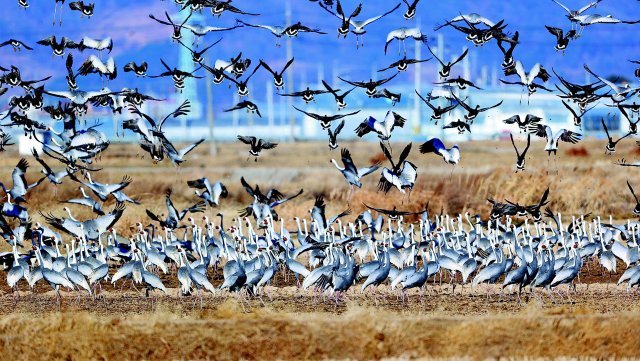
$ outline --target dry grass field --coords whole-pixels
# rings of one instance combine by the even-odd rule
[[[7,288],[4,273],[0,273],[0,354],[4,360],[95,359],[121,360],[138,359],[266,359],[499,358],[556,358],[560,357],[629,358],[640,357],[640,337],[636,334],[640,320],[639,293],[628,294],[622,286],[615,288],[597,264],[592,262],[589,273],[584,270],[576,293],[567,298],[565,286],[553,294],[539,291],[520,300],[507,288],[501,294],[497,286],[456,289],[430,282],[427,294],[411,293],[404,303],[384,285],[379,288],[376,299],[351,291],[340,302],[309,292],[300,292],[279,273],[274,286],[261,298],[248,298],[224,292],[204,297],[202,308],[198,297],[178,297],[174,276],[166,280],[170,295],[146,297],[135,290],[106,287],[101,299],[65,293],[59,311],[53,291],[43,284],[33,292],[24,287],[17,296]],[[171,187],[178,209],[198,200],[185,181],[205,176],[225,183],[231,195],[219,208],[206,211],[210,217],[221,211],[230,218],[251,201],[239,185],[240,176],[263,187],[274,186],[289,195],[303,187],[305,194],[277,210],[285,219],[304,214],[312,207],[315,194],[324,193],[328,201],[327,214],[332,214],[350,206],[356,214],[364,209],[363,202],[374,206],[421,210],[428,204],[431,211],[479,213],[486,217],[490,208],[485,198],[504,199],[525,203],[536,200],[549,185],[551,208],[569,215],[587,213],[620,219],[629,218],[635,203],[624,182],[636,183],[638,169],[613,165],[621,157],[633,162],[639,156],[631,142],[620,144],[616,155],[606,156],[602,142],[586,141],[570,148],[562,143],[556,170],[552,157],[550,175],[542,142],[532,142],[526,172],[514,174],[515,156],[510,142],[477,142],[461,144],[462,163],[453,170],[433,155],[420,155],[416,143],[409,159],[418,166],[418,181],[409,199],[392,190],[386,198],[376,192],[377,175],[368,177],[347,206],[348,186],[328,159],[339,158],[339,151],[329,152],[326,144],[310,143],[282,144],[255,163],[247,158],[246,149],[236,144],[223,144],[215,158],[206,155],[204,146],[196,150],[180,169],[164,163],[153,165],[149,159],[140,159],[136,146],[112,144],[96,165],[105,169],[94,175],[95,180],[107,183],[119,181],[125,173],[135,180],[124,192],[142,202],[142,206],[128,205],[118,229],[127,236],[127,227],[139,222],[148,223],[144,208],[164,213],[164,192]],[[33,220],[41,221],[38,210],[64,216],[62,200],[79,196],[78,185],[68,180],[58,187],[43,183],[27,197]],[[342,142],[350,149],[357,167],[382,159],[378,144]],[[0,158],[1,180],[6,182],[20,156],[6,151]],[[92,215],[82,207],[70,206],[75,218],[86,219]],[[35,180],[40,167],[32,160],[26,179]],[[209,274],[215,286],[221,284],[221,274]],[[404,144],[393,144],[397,153]],[[111,209],[111,199],[104,208]]]

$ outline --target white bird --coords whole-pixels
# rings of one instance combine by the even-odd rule
[[[115,64],[115,60],[111,56],[106,62],[102,62],[96,55],[91,55],[80,67],[78,70],[78,74],[83,75],[87,75],[91,73],[97,73],[101,76],[106,76],[110,80],[114,80],[117,76],[117,68]]]
[[[583,31],[585,27],[596,24],[635,24],[640,23],[640,20],[634,21],[626,21],[615,18],[611,15],[590,14],[586,15],[582,15],[576,16],[574,18],[580,26],[580,28],[576,37],[581,36]]]
[[[193,24],[183,24],[182,27],[191,31],[195,35],[199,37],[203,36],[211,32],[225,31],[235,29],[241,26],[235,26],[224,28],[226,27],[218,27],[201,25]]]
[[[546,138],[547,142],[545,149],[549,154],[553,153],[556,154],[558,149],[559,141],[575,144],[582,138],[582,135],[578,133],[564,129],[560,129],[554,132],[549,125],[539,124],[535,123],[528,126],[528,133],[541,137]]]
[[[111,53],[113,46],[113,41],[111,37],[107,37],[107,38],[100,40],[93,39],[85,36],[81,41],[79,47],[81,51],[88,48],[89,49],[97,50],[100,54],[104,50],[108,50],[108,53]]]
[[[462,14],[451,19],[445,22],[444,24],[436,26],[434,29],[436,31],[447,25],[458,22],[464,21],[470,24],[477,25],[481,23],[489,27],[494,27],[495,23],[483,16],[477,13],[471,13],[469,14]]]
[[[356,134],[361,137],[372,131],[375,132],[382,141],[388,141],[393,130],[397,126],[402,128],[404,126],[406,119],[393,111],[387,111],[384,119],[380,120],[370,116],[361,123],[355,130]]]
[[[636,87],[637,88],[631,88],[630,84],[626,84],[620,87],[611,81],[601,77],[596,74],[586,65],[584,65],[584,69],[592,75],[608,86],[615,93],[608,96],[616,103],[619,103],[624,101],[628,98],[630,93],[637,91],[640,88]]]
[[[446,163],[451,164],[457,164],[460,160],[460,154],[458,145],[454,145],[452,148],[447,149],[443,142],[438,138],[433,138],[428,141],[424,143],[420,146],[420,152],[424,154],[429,153],[434,153],[440,155]]]
[[[402,152],[397,163],[393,162],[389,149],[385,146],[383,142],[380,142],[381,147],[384,154],[391,164],[391,169],[385,167],[382,171],[381,177],[379,181],[378,188],[386,193],[394,186],[398,189],[400,193],[404,194],[406,193],[405,189],[411,190],[417,178],[417,168],[413,163],[406,161],[411,149],[411,142],[406,146]]]
[[[338,163],[333,159],[330,160],[335,166],[343,175],[349,184],[350,186],[350,195],[353,190],[353,186],[360,188],[362,187],[361,178],[376,171],[379,167],[378,162],[370,167],[362,168],[358,169],[353,162],[351,155],[348,149],[344,148],[341,151],[341,157],[344,167],[340,167]]]
[[[564,129],[560,129],[554,132],[549,125],[535,123],[528,125],[527,132],[536,136],[546,138],[547,142],[544,149],[548,154],[548,167],[549,165],[549,159],[552,152],[555,160],[559,144],[559,141],[575,144],[582,139],[582,135],[578,133]]]
[[[416,41],[426,43],[428,38],[427,35],[423,34],[419,28],[407,28],[403,27],[392,31],[388,33],[386,40],[384,51],[386,55],[388,45],[394,40],[401,42],[404,49],[405,55],[406,53],[405,39],[412,38]]]
[[[25,273],[25,269],[19,264],[18,259],[17,247],[14,244],[13,249],[13,256],[14,260],[13,265],[7,274],[7,283],[9,287],[13,290],[13,289],[17,290],[17,284],[20,279],[24,277]]]
[[[536,89],[542,89],[550,92],[551,90],[547,88],[542,85],[535,83],[535,79],[538,78],[545,82],[549,79],[549,74],[543,68],[540,63],[536,63],[531,69],[528,74],[526,73],[522,64],[520,61],[517,61],[514,69],[515,73],[520,79],[520,81],[514,82],[506,81],[501,79],[500,81],[505,84],[518,84],[526,87],[528,91],[528,95],[530,96],[538,90]],[[510,75],[514,74],[511,72],[504,74]]]
[[[381,15],[370,18],[363,21],[353,20],[355,19],[349,19],[349,24],[355,28],[350,31],[356,36],[356,47],[364,46],[364,41],[360,42],[360,37],[364,35],[366,31],[365,27],[370,24],[380,19],[393,12],[401,6],[400,2],[396,6],[389,11]]]
[[[217,181],[212,185],[207,177],[189,181],[187,181],[187,185],[192,188],[196,188],[195,194],[199,197],[205,200],[210,206],[214,207],[219,205],[219,201],[221,197],[225,199],[228,195],[227,188],[221,182]],[[200,191],[197,189],[203,189],[204,191]]]
[[[592,1],[578,10],[572,10],[558,1],[556,0],[551,0],[553,1],[558,5],[564,9],[567,13],[566,17],[571,21],[572,25],[572,26],[579,21],[578,17],[579,17],[586,11],[598,5],[597,4],[603,0],[600,0]]]

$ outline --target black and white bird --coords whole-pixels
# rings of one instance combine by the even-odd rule
[[[6,84],[13,88],[14,87],[21,87],[27,91],[32,91],[35,84],[45,81],[51,78],[51,76],[46,77],[38,80],[24,80],[21,75],[20,69],[13,65],[8,69],[0,69],[7,72],[0,76],[0,85]],[[2,93],[6,93],[6,90],[0,92]]]
[[[184,81],[188,78],[192,78],[201,79],[204,77],[195,75],[193,74],[203,66],[200,66],[192,71],[190,72],[184,71],[174,67],[173,69],[166,64],[163,59],[159,59],[164,67],[165,67],[166,71],[161,73],[158,75],[148,76],[151,78],[167,77],[171,76],[174,83],[174,88],[181,93],[185,86]]]
[[[326,7],[321,4],[320,6],[325,10],[336,17],[341,20],[341,25],[337,30],[339,39],[342,36],[346,38],[349,33],[351,29],[351,19],[357,17],[360,13],[362,9],[362,2],[353,10],[349,16],[345,14],[340,1],[338,0],[336,6],[336,11],[334,12],[329,8]]]
[[[74,1],[69,3],[69,8],[73,11],[77,11],[81,13],[81,17],[87,16],[89,18],[94,14],[94,10],[95,4],[93,3],[86,3],[83,1]]]
[[[360,82],[347,80],[339,76],[338,78],[343,81],[353,86],[365,89],[365,92],[368,97],[372,97],[377,91],[377,87],[385,84],[397,76],[400,72],[395,72],[397,73],[390,77],[383,79],[375,81],[373,79],[369,79],[369,81],[364,81]]]
[[[640,116],[634,122],[625,109],[631,109],[632,113],[637,113],[640,109],[636,103],[633,104],[618,104],[617,107],[622,115],[627,121],[629,125],[629,133],[633,134],[637,134],[638,130],[638,124],[640,121]]]
[[[435,121],[436,126],[438,122],[441,118],[442,120],[442,115],[446,114],[453,110],[459,105],[456,101],[449,105],[445,107],[439,105],[436,107],[430,103],[428,99],[426,99],[420,94],[415,89],[415,92],[420,99],[430,108],[433,112],[430,119]]]
[[[452,61],[446,63],[441,60],[433,51],[430,47],[427,47],[436,60],[440,63],[441,67],[441,68],[438,72],[441,78],[448,78],[450,75],[451,70],[453,66],[461,61],[466,57],[468,53],[468,49],[465,49],[465,50],[459,57]]]
[[[189,14],[180,24],[176,24],[169,16],[165,10],[165,16],[168,21],[161,20],[155,17],[154,15],[150,14],[149,17],[159,23],[165,25],[172,27],[172,33],[171,37],[173,41],[181,40],[182,36],[182,32],[181,32],[185,25],[188,20],[189,20],[193,13],[191,11]]]
[[[562,104],[569,110],[572,115],[574,125],[580,127],[582,126],[582,117],[588,112],[596,106],[597,104],[589,108],[582,111],[578,114],[568,103],[563,100],[562,99]]]
[[[633,210],[633,214],[637,216],[640,216],[640,201],[635,192],[629,181],[627,179],[627,185],[630,191],[636,202],[636,204]]]
[[[230,71],[235,77],[236,79],[242,76],[246,70],[250,67],[252,61],[248,58],[242,58],[242,51],[238,55],[230,59],[229,65],[228,67]]]
[[[519,114],[503,120],[504,124],[517,124],[521,131],[527,131],[529,126],[537,126],[538,123],[542,121],[542,118],[536,116],[531,114],[527,114],[524,118]]]
[[[423,62],[427,62],[431,60],[431,58],[426,59],[422,60],[412,59],[407,59],[406,54],[404,57],[392,63],[388,66],[385,68],[378,70],[378,72],[383,72],[390,69],[395,68],[399,71],[405,71],[407,70],[409,65],[423,63]]]
[[[159,216],[148,209],[145,210],[150,219],[159,223],[161,227],[165,227],[169,229],[184,228],[184,226],[180,226],[180,223],[188,213],[200,213],[206,211],[206,204],[203,200],[195,204],[180,211],[175,208],[171,199],[172,191],[168,190],[165,197],[165,203],[168,213],[165,219],[163,213]]]
[[[92,73],[96,73],[107,78],[107,79],[112,80],[117,77],[117,67],[113,57],[110,57],[106,62],[102,62],[97,56],[91,55],[80,67],[78,70],[78,74],[85,76]]]
[[[73,69],[73,58],[72,54],[68,54],[67,59],[65,64],[67,71],[66,79],[69,90],[75,91],[78,90],[78,85],[76,79],[76,74]]]
[[[343,128],[344,128],[345,122],[343,119],[333,131],[331,128],[327,129],[329,139],[328,143],[329,149],[334,150],[338,148],[337,137]]]
[[[505,41],[499,38],[497,40],[497,44],[499,48],[503,54],[503,61],[501,65],[504,70],[513,70],[515,66],[515,61],[513,57],[513,53],[515,49],[519,42],[519,33],[517,30],[514,35],[510,39],[510,41]],[[505,48],[504,43],[508,43],[508,48]]]
[[[260,65],[272,75],[274,80],[274,84],[276,88],[284,88],[284,79],[283,75],[284,73],[293,62],[294,58],[292,57],[285,65],[281,71],[274,71],[267,63],[262,60],[260,60]]]
[[[244,97],[249,95],[249,92],[248,83],[251,78],[256,72],[259,68],[259,66],[256,66],[252,72],[252,73],[248,75],[248,76],[241,80],[237,80],[232,77],[225,74],[223,74],[225,78],[235,84],[237,89],[237,93],[240,97]]]
[[[418,42],[426,43],[428,39],[427,35],[422,33],[419,28],[404,28],[404,27],[392,31],[387,34],[384,50],[385,55],[389,44],[394,40],[398,40],[400,44],[404,49],[404,54],[406,54],[406,49],[405,40],[411,38]],[[400,52],[400,45],[399,47],[399,54]]]
[[[413,0],[410,2],[407,0],[403,0],[407,7],[407,9],[403,15],[403,16],[406,20],[410,20],[414,18],[416,13],[416,9],[418,4],[420,0]]]
[[[604,118],[601,118],[601,123],[606,135],[607,139],[607,143],[605,147],[605,153],[607,154],[611,154],[615,152],[616,151],[616,147],[619,142],[633,133],[629,132],[616,140],[613,140],[606,125]],[[612,119],[615,121],[615,117]]]
[[[434,84],[439,85],[450,86],[454,86],[462,90],[464,90],[470,87],[480,90],[482,90],[481,88],[475,85],[472,81],[465,79],[460,76],[457,76],[459,77],[444,80],[439,82],[435,82]]]
[[[576,34],[576,30],[573,29],[564,33],[562,29],[554,27],[546,26],[545,27],[548,31],[556,37],[556,43],[555,47],[556,51],[560,51],[564,53],[569,43],[570,39],[574,38]]]
[[[391,168],[383,168],[379,182],[378,189],[386,193],[393,187],[396,187],[400,193],[405,194],[407,189],[412,190],[417,178],[417,167],[412,163],[406,160],[411,150],[411,142],[406,146],[401,153],[397,162],[395,164],[389,150],[382,141],[380,143],[381,148],[385,156],[391,164]]]
[[[257,105],[256,104],[252,102],[247,100],[243,100],[232,107],[224,110],[224,112],[231,112],[237,110],[246,109],[247,114],[248,113],[255,113],[260,117],[262,116],[261,115]]]
[[[228,70],[228,69],[232,67],[232,64],[222,60],[217,60],[212,68],[204,63],[200,64],[206,71],[213,75],[213,84],[220,84],[226,79],[225,74]]]
[[[195,194],[199,197],[205,200],[209,206],[214,207],[218,207],[221,198],[227,198],[229,194],[227,189],[223,183],[216,181],[212,185],[208,178],[201,178],[195,180],[187,181],[187,185],[191,188],[196,189]]]
[[[349,90],[340,94],[338,93],[341,89],[334,89],[324,80],[322,80],[322,85],[326,88],[328,92],[332,94],[336,103],[338,110],[339,111],[347,107],[347,104],[345,100],[346,96],[350,93],[355,89],[358,87],[353,87]]]
[[[10,45],[12,46],[14,52],[21,51],[23,48],[27,50],[32,50],[34,49],[27,45],[23,42],[19,40],[14,39],[10,39],[1,43],[0,44],[0,48]]]
[[[393,111],[388,111],[382,120],[378,120],[371,116],[364,120],[355,130],[358,137],[362,137],[370,132],[376,133],[381,141],[388,141],[390,138],[395,127],[403,127],[407,119]]]
[[[126,72],[132,72],[138,77],[146,77],[148,68],[148,63],[145,61],[141,62],[143,63],[138,64],[135,62],[130,62],[125,65],[124,64],[123,71]]]
[[[461,106],[468,112],[464,116],[465,120],[472,122],[480,113],[484,112],[502,105],[503,101],[501,101],[494,105],[493,106],[481,108],[479,104],[474,107],[467,105],[464,101],[459,99],[455,94],[454,97],[459,104]]]
[[[348,199],[351,199],[352,194],[354,189],[353,187],[361,188],[362,186],[361,179],[367,175],[372,173],[376,171],[379,167],[379,163],[373,164],[372,166],[358,169],[355,165],[353,161],[350,153],[347,148],[342,148],[341,153],[341,159],[343,164],[343,168],[333,159],[330,160],[334,165],[342,174],[346,180],[350,187]]]
[[[471,133],[471,125],[468,121],[459,119],[454,121],[453,121],[443,126],[443,129],[457,129],[458,133],[459,134],[463,134],[467,132]]]
[[[250,145],[249,154],[254,157],[254,161],[257,162],[259,156],[262,150],[268,150],[276,148],[278,144],[261,139],[254,136],[246,136],[238,135],[238,139],[245,144]]]
[[[635,77],[640,78],[640,68],[636,68],[634,71],[634,73]],[[640,65],[640,61],[636,60],[627,60],[630,62],[637,65]]]
[[[231,4],[232,0],[227,0],[225,1],[212,1],[207,4],[210,8],[212,15],[220,17],[224,12],[228,12],[243,15],[256,16],[261,15],[256,13],[251,13],[243,11],[236,7]]]
[[[321,115],[305,111],[294,106],[294,110],[295,109],[312,118],[319,121],[322,129],[329,129],[332,122],[352,115],[359,114],[360,110],[354,112],[342,114],[328,115]]]
[[[433,153],[438,155],[442,157],[444,161],[448,164],[457,165],[460,161],[461,157],[459,148],[457,144],[450,148],[446,148],[443,142],[438,138],[432,138],[420,146],[419,150],[421,154]]]
[[[514,141],[513,135],[514,134],[510,133],[510,138],[513,146],[516,153],[517,160],[516,161],[516,173],[519,171],[525,171],[526,154],[530,146],[531,134],[527,134],[527,144],[523,151],[521,153],[518,149]]]
[[[374,98],[379,98],[386,99],[390,102],[392,106],[394,106],[401,101],[402,94],[400,93],[394,93],[389,90],[385,88],[381,90],[377,90],[375,94],[371,97]]]
[[[303,101],[308,104],[309,103],[313,101],[315,102],[315,95],[324,94],[330,92],[327,90],[313,90],[308,87],[305,90],[293,92],[294,93],[278,93],[278,95],[282,96],[297,97],[301,97]]]
[[[37,41],[37,44],[43,45],[51,48],[55,56],[61,56],[65,55],[65,49],[79,49],[80,44],[69,39],[65,37],[62,37],[59,42],[55,35],[44,39]]]

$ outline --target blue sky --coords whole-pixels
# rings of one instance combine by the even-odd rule
[[[369,27],[364,48],[356,49],[353,33],[345,39],[337,39],[338,20],[307,0],[291,0],[292,19],[326,31],[327,35],[305,34],[294,40],[293,50],[296,60],[292,69],[296,83],[304,79],[316,80],[318,63],[324,63],[324,78],[330,78],[334,65],[340,74],[351,79],[368,79],[373,68],[383,68],[398,58],[395,43],[386,56],[383,52],[385,37],[389,31],[402,26],[420,26],[431,38],[435,38],[434,25],[462,13],[477,12],[495,21],[505,19],[509,32],[519,31],[521,42],[514,55],[528,68],[538,61],[549,69],[553,67],[567,78],[579,81],[584,79],[583,63],[587,63],[593,70],[602,75],[623,74],[632,77],[634,66],[625,60],[640,58],[640,43],[637,38],[640,25],[598,25],[587,28],[582,38],[572,43],[564,56],[554,51],[555,38],[545,30],[544,24],[568,29],[570,26],[563,9],[550,0],[484,1],[451,0],[435,2],[424,0],[419,4],[416,19],[407,22],[402,16],[404,5],[396,12]],[[149,13],[160,17],[165,10],[175,14],[177,8],[172,1],[144,0],[131,1],[123,0],[96,1],[95,17],[81,19],[78,13],[64,9],[62,26],[51,26],[54,1],[34,1],[26,11],[18,7],[17,1],[7,0],[0,15],[0,39],[17,38],[36,48],[33,52],[14,53],[10,47],[0,48],[0,65],[7,67],[12,64],[19,65],[27,79],[51,75],[55,77],[47,88],[64,87],[64,59],[52,58],[50,49],[39,46],[34,41],[53,35],[79,40],[85,35],[94,38],[113,37],[114,43],[113,56],[120,67],[130,61],[149,61],[151,74],[161,72],[159,57],[171,64],[177,64],[177,44],[170,41],[170,29],[148,18]],[[223,41],[211,50],[211,58],[229,59],[241,51],[256,62],[261,57],[278,69],[286,60],[285,47],[274,47],[274,38],[267,30],[243,28],[222,34]],[[462,46],[469,46],[476,66],[472,77],[477,77],[481,66],[498,67],[502,58],[495,42],[476,49],[459,32],[444,28],[441,32],[451,53],[459,53]],[[275,25],[285,24],[285,1],[247,1],[237,0],[232,3],[247,11],[260,13],[260,16],[237,16],[248,22]],[[631,20],[640,20],[640,6],[636,0],[606,0],[589,12]],[[108,85],[112,88],[134,86],[169,94],[173,91],[170,79],[136,79],[130,74],[121,73],[118,79]],[[386,11],[397,3],[384,0],[366,0],[359,18],[367,18]],[[215,26],[229,26],[235,22],[236,14],[225,13],[220,19],[205,11],[206,23]],[[79,80],[81,87],[90,89],[101,86],[97,76]],[[431,61],[425,68],[423,78],[427,83],[435,78],[436,64]],[[570,8],[580,8],[586,1],[564,0]],[[344,0],[345,12],[357,7],[358,1]],[[411,71],[396,78],[397,82],[412,81]],[[210,33],[202,43],[207,44],[218,39],[219,35]],[[91,53],[75,54],[77,65]],[[267,74],[259,71],[254,80],[267,79]]]

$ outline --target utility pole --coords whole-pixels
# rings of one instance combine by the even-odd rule
[[[420,133],[421,123],[421,107],[421,102],[418,96],[413,96],[414,103],[413,104],[413,119],[414,117],[413,126],[413,135],[417,135]],[[415,90],[419,93],[421,92],[421,63],[419,62],[415,64],[414,71],[414,86]],[[421,48],[422,42],[417,41],[415,47],[415,52],[414,56],[416,60],[421,60]],[[421,25],[421,22],[418,18],[418,29]]]
[[[295,137],[295,118],[294,114],[291,110],[293,101],[292,97],[287,97],[287,109],[284,114],[289,117],[290,133],[290,140],[293,141]],[[285,9],[286,26],[291,26],[291,0],[286,0]],[[287,37],[286,42],[286,54],[287,60],[292,58],[293,54],[291,37]],[[293,85],[292,72],[289,70],[286,83],[287,93],[293,93]]]
[[[437,36],[437,49],[436,53],[440,59],[445,59],[444,56],[444,46],[445,48],[443,35],[440,32]],[[440,127],[437,127],[441,130],[439,131],[440,135],[441,140],[445,140],[445,133],[444,128]],[[443,79],[438,73],[438,77],[439,81],[443,81]],[[444,117],[443,122],[445,122],[448,120]]]
[[[267,81],[266,84],[266,92],[267,112],[268,124],[271,129],[273,129],[274,123],[274,109],[273,84],[271,81]]]
[[[217,148],[215,140],[214,131],[214,122],[213,99],[213,94],[211,74],[207,71],[206,82],[207,111],[206,115],[207,119],[209,134],[209,155],[213,156],[217,155]],[[205,63],[210,63],[208,55],[205,55]]]

